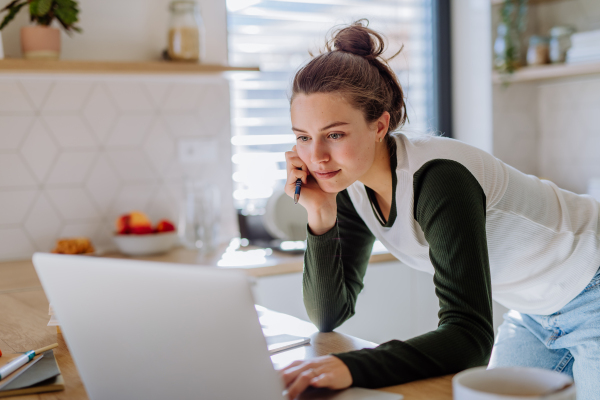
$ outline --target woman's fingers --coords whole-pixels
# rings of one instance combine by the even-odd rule
[[[291,170],[288,175],[288,184],[293,184],[294,186],[297,179],[301,179],[304,185],[305,184],[307,183],[307,178],[308,174],[304,171],[300,170]]]
[[[352,377],[348,368],[340,359],[334,356],[324,356],[302,362],[295,362],[284,368],[281,372],[282,379],[287,390],[287,395],[289,400],[294,399],[310,386],[322,388],[339,389],[343,389],[352,385]]]
[[[333,375],[330,373],[322,373],[311,380],[310,383],[311,386],[320,388],[324,387],[328,387],[332,385],[333,383]]]
[[[301,160],[297,153],[293,150],[285,153],[286,163],[286,167],[288,172],[293,169],[300,169],[304,171],[307,171],[307,167],[305,163]]]
[[[293,382],[288,388],[288,399],[293,400],[305,390],[310,386],[311,380],[318,376],[314,369],[310,368],[299,374]]]
[[[284,189],[287,195],[293,198],[295,191],[296,183],[297,179],[301,179],[303,186],[307,184],[308,175],[306,171],[293,169],[288,171],[288,175],[286,184]]]
[[[283,380],[286,387],[290,385],[298,376],[307,370],[311,368],[311,364],[306,362],[300,361],[296,361],[283,369],[281,375]]]

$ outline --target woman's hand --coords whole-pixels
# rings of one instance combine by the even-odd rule
[[[334,356],[328,355],[304,361],[296,361],[279,371],[287,391],[288,400],[294,400],[301,393],[310,386],[318,388],[327,388],[335,390],[344,389],[350,387],[352,383],[352,376],[347,366],[338,358]]]
[[[302,180],[301,194],[298,202],[307,210],[309,227],[314,235],[320,235],[325,233],[331,229],[335,224],[337,216],[336,193],[327,193],[322,190],[316,181],[311,175],[305,163],[301,160],[296,151],[296,146],[294,146],[291,151],[286,152],[287,181],[285,187],[286,194],[293,198],[295,192],[296,182],[297,178]]]

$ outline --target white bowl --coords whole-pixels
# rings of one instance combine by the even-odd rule
[[[141,234],[143,235],[129,234],[115,234],[113,237],[116,245],[121,253],[133,256],[144,256],[162,253],[169,251],[177,242],[177,232],[163,232],[164,233]]]

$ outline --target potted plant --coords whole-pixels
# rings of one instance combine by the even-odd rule
[[[521,66],[521,37],[526,28],[528,5],[528,0],[503,0],[500,11],[501,16],[501,20],[498,26],[497,37],[494,44],[494,50],[495,54],[494,63],[495,68],[500,72],[506,75],[512,74],[515,70]]]
[[[30,21],[36,24],[31,26],[21,27],[21,45],[24,57],[30,59],[36,58],[53,59],[58,59],[60,52],[60,33],[58,29],[50,26],[55,18],[68,34],[73,31],[81,32],[81,29],[75,25],[78,21],[78,15],[79,11],[77,1],[73,0],[13,0],[0,11],[9,13],[4,18],[0,24],[0,31],[8,24],[23,7],[28,6],[30,17]]]

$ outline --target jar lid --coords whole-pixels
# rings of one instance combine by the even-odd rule
[[[560,26],[556,26],[550,29],[550,36],[555,37],[569,35],[573,34],[576,30],[571,26],[566,25],[562,25]]]
[[[532,35],[531,37],[530,35],[529,44],[531,45],[544,44],[548,44],[549,42],[549,37],[540,35]]]
[[[198,6],[197,2],[194,0],[173,0],[175,1],[171,1],[169,8],[173,11],[179,11],[196,10]]]

